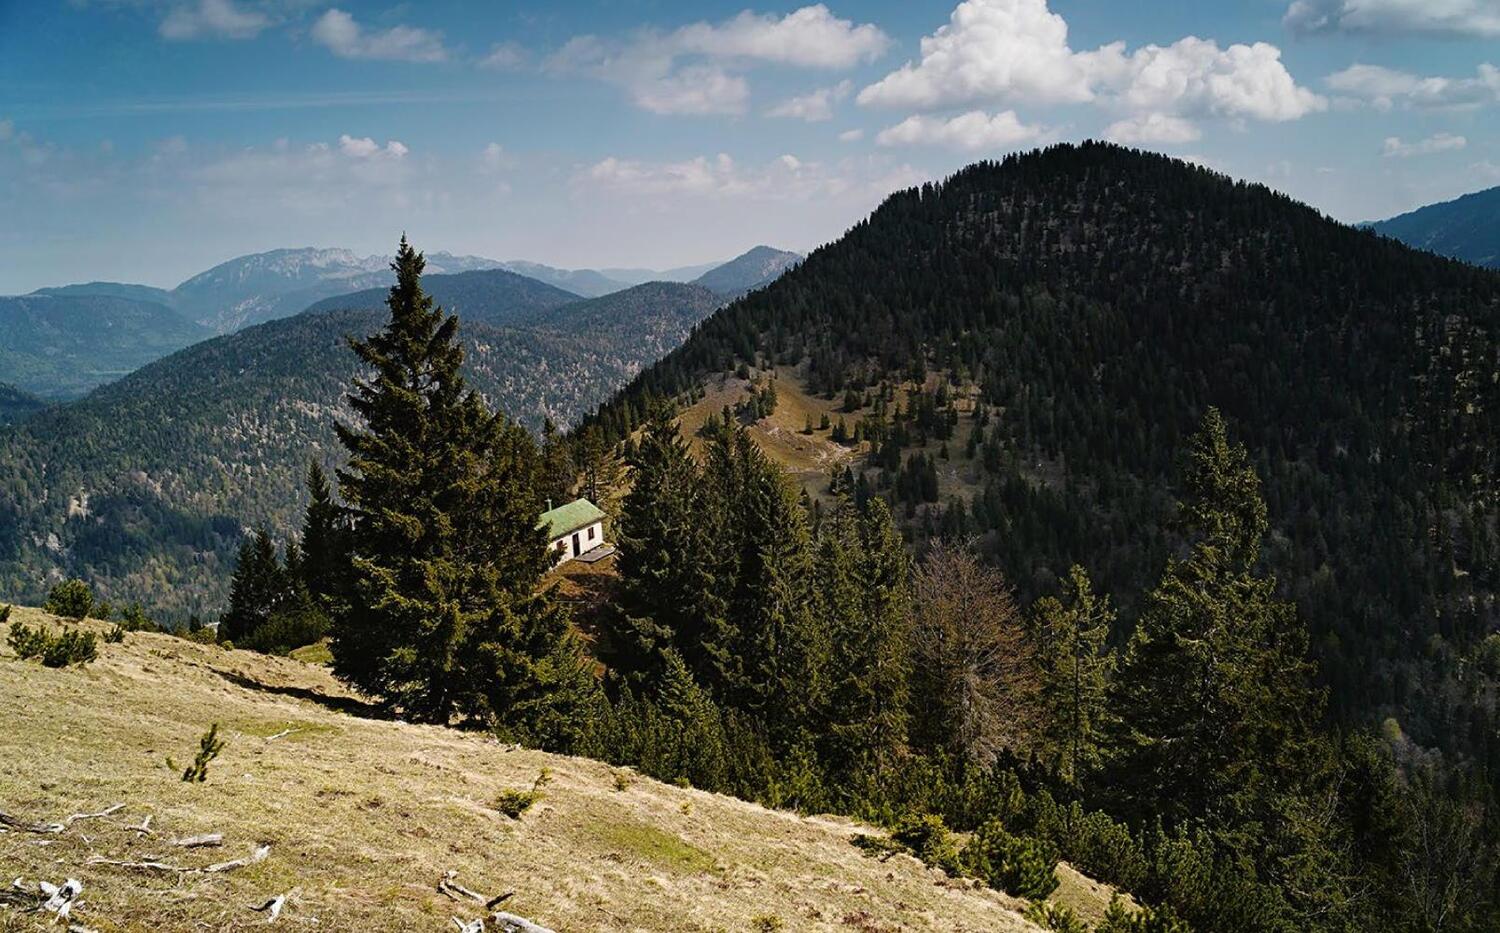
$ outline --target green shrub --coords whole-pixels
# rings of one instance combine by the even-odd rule
[[[892,841],[903,847],[924,862],[954,875],[961,874],[959,854],[949,831],[940,816],[928,813],[910,815],[901,821],[891,835]]]
[[[991,820],[979,828],[963,854],[963,867],[971,874],[983,880],[992,887],[1014,895],[1040,901],[1057,888],[1058,882],[1055,876],[1057,858],[1054,848],[1039,840],[1020,837],[1007,832],[998,820]]]
[[[221,753],[228,742],[218,737],[218,723],[213,723],[210,728],[200,739],[200,748],[193,761],[184,771],[181,778],[183,782],[194,783],[205,782],[209,763]],[[175,766],[169,757],[167,764],[175,770]]]
[[[8,644],[21,659],[39,658],[45,667],[58,668],[89,663],[97,658],[97,637],[92,633],[69,629],[53,636],[40,626],[34,628],[18,623],[11,627],[8,637]]]
[[[0,605],[0,624],[4,624],[8,622],[10,618],[12,610],[12,606],[8,604]]]
[[[117,644],[123,642],[127,630],[121,625],[117,623],[104,637],[105,644]]]
[[[1192,933],[1189,925],[1177,917],[1169,907],[1144,908],[1131,912],[1124,904],[1118,894],[1111,899],[1106,915],[1095,929],[1095,933]]]
[[[122,610],[119,624],[126,632],[143,631],[160,631],[160,627],[149,617],[142,606],[138,603],[131,603]]]
[[[1032,902],[1024,912],[1025,918],[1042,927],[1058,933],[1089,933],[1089,927],[1068,907],[1042,900]]]
[[[328,633],[329,619],[318,609],[307,608],[275,613],[241,642],[241,646],[267,654],[286,655],[295,649],[318,641]]]
[[[86,618],[94,607],[95,598],[89,586],[80,579],[69,579],[58,584],[53,587],[43,608],[48,612],[58,616],[78,620]]]
[[[101,600],[94,603],[93,607],[89,611],[89,616],[102,621],[109,621],[114,613],[114,609],[111,603]]]
[[[541,788],[550,781],[550,770],[544,767],[531,787],[525,790],[507,789],[501,792],[496,802],[496,809],[512,819],[517,819],[541,798]]]

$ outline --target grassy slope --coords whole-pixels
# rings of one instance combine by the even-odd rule
[[[776,812],[726,797],[637,778],[620,791],[608,765],[503,746],[478,734],[360,718],[335,708],[358,704],[322,667],[200,645],[163,635],[131,634],[86,668],[54,672],[0,650],[0,809],[27,820],[50,821],[121,802],[127,807],[110,819],[79,822],[60,836],[0,833],[0,862],[9,877],[83,880],[84,892],[74,918],[97,930],[232,929],[265,922],[246,906],[293,891],[279,925],[344,930],[453,929],[449,918],[479,913],[434,891],[445,870],[457,870],[459,883],[487,894],[515,890],[506,908],[559,930],[750,930],[756,918],[779,916],[787,930],[1029,930],[1016,901],[927,869],[911,858],[872,861],[847,842],[857,827],[843,820]],[[93,854],[131,861],[154,855],[178,865],[203,865],[241,856],[260,842],[272,844],[264,863],[225,874],[177,876],[86,864]],[[203,731],[216,720],[230,741],[203,784],[183,784],[163,760],[190,761]],[[502,790],[529,786],[544,766],[553,772],[540,803],[515,822],[492,807]],[[222,850],[180,850],[168,845],[172,838],[208,832],[224,834]],[[0,909],[0,929],[27,929],[26,920]],[[155,835],[141,837],[127,828],[149,815]],[[38,610],[16,609],[16,622],[45,619]]]

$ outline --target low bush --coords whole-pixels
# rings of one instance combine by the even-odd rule
[[[952,875],[961,874],[959,855],[951,834],[941,818],[937,815],[925,813],[906,817],[899,823],[891,835],[892,841],[900,845],[927,864],[940,868]]]
[[[191,783],[201,783],[206,781],[208,766],[222,751],[227,744],[226,740],[219,738],[217,723],[213,723],[210,728],[200,739],[200,747],[193,762],[183,771],[181,781]],[[167,758],[168,768],[176,769],[172,759]]]
[[[962,863],[966,872],[985,881],[990,886],[1014,895],[1034,900],[1042,900],[1059,886],[1054,871],[1058,860],[1055,848],[1040,840],[1017,836],[1008,832],[998,820],[993,820],[981,826],[963,852]]]
[[[55,635],[48,633],[45,628],[28,626],[18,623],[11,626],[7,641],[10,647],[22,659],[40,659],[45,667],[58,668],[89,663],[97,658],[97,638],[93,633],[70,629],[65,630]]]
[[[49,593],[47,600],[43,607],[48,612],[61,617],[79,620],[86,618],[94,608],[95,598],[91,589],[84,581],[77,579],[69,579],[54,586]]]
[[[517,819],[541,798],[541,788],[550,781],[550,771],[544,767],[531,787],[525,790],[507,789],[501,792],[496,802],[496,809],[512,819]]]

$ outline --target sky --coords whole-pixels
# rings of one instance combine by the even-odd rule
[[[759,243],[805,251],[836,238],[893,191],[946,175],[971,162],[1061,141],[1101,138],[1168,153],[1280,189],[1346,222],[1378,219],[1500,182],[1500,0],[1131,0],[834,0],[812,5],[740,0],[499,0],[485,3],[286,0],[0,0],[0,295],[77,281],[119,280],[167,287],[230,257],[279,247],[320,246],[388,254],[404,230],[419,248],[564,266],[666,268],[727,258]]]

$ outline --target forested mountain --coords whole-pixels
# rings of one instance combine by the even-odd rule
[[[701,264],[678,267],[661,270],[631,267],[613,268],[604,268],[599,271],[609,278],[632,285],[641,284],[652,281],[689,282],[724,264],[720,261]]]
[[[280,535],[294,530],[303,499],[302,479],[309,458],[337,461],[334,422],[354,417],[343,398],[358,364],[343,338],[371,334],[385,318],[385,310],[335,301],[336,309],[296,315],[194,345],[68,406],[42,411],[26,423],[0,432],[0,591],[15,599],[39,599],[59,573],[86,577],[113,600],[137,599],[176,619],[191,611],[216,614],[222,609],[231,558],[246,525],[264,524]],[[557,308],[562,291],[501,271],[429,277],[431,291],[493,321],[533,315],[539,324],[505,328],[464,320],[465,374],[488,402],[537,429],[546,417],[567,425],[684,337],[720,300],[694,285],[655,285]]]
[[[626,288],[632,283],[610,278],[593,269],[562,269],[538,263],[521,260],[501,262],[502,268],[555,286],[584,297],[597,297]]]
[[[8,384],[0,383],[0,426],[21,421],[45,407],[46,403],[42,399]]]
[[[724,296],[736,296],[769,283],[802,260],[801,254],[776,249],[762,244],[694,279],[694,283]]]
[[[37,289],[31,294],[67,297],[90,296],[99,296],[123,298],[138,301],[152,302],[171,308],[175,307],[176,300],[171,291],[150,286],[126,283],[96,281],[62,286]]]
[[[1374,230],[1415,247],[1491,268],[1500,268],[1500,186],[1464,195],[1454,200],[1430,205],[1371,225]]]
[[[1075,561],[1120,605],[1116,643],[1132,629],[1143,595],[1177,544],[1169,519],[1178,450],[1210,405],[1222,410],[1264,481],[1272,530],[1262,560],[1305,615],[1334,717],[1363,723],[1389,715],[1408,738],[1500,775],[1500,738],[1495,713],[1500,665],[1477,664],[1485,638],[1500,628],[1497,506],[1500,502],[1500,275],[1442,259],[1334,221],[1277,193],[1168,158],[1086,143],[974,165],[945,181],[894,195],[867,219],[775,282],[711,317],[683,346],[643,373],[594,418],[614,438],[642,423],[651,396],[693,397],[706,378],[743,364],[797,366],[813,391],[844,398],[869,452],[852,484],[902,504],[913,539],[974,536],[1027,600],[1053,592]],[[964,386],[978,392],[970,446],[951,455],[983,461],[983,485],[939,503],[935,460],[908,454],[959,420],[955,399]]]
[[[0,298],[0,378],[27,392],[53,399],[73,398],[176,350],[211,335],[207,330],[160,304],[104,295],[32,295]]]
[[[439,303],[468,322],[505,326],[579,300],[580,296],[529,277],[501,269],[493,269],[445,275],[435,273],[425,280],[430,293]],[[383,308],[389,287],[372,287],[355,292],[325,298],[306,308],[313,313],[337,309],[356,309],[377,310]]]

